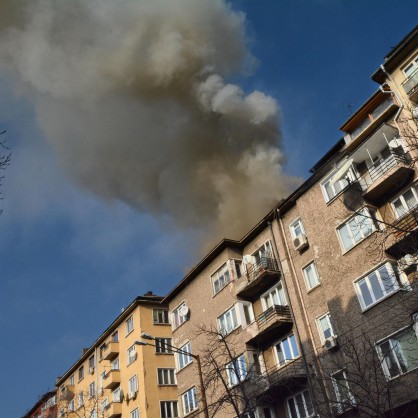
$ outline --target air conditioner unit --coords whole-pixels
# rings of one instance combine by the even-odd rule
[[[332,350],[338,347],[338,341],[336,335],[325,340],[324,345],[324,347],[328,350]]]
[[[305,234],[300,234],[295,238],[293,239],[293,243],[295,250],[300,251],[304,249],[308,246],[308,242],[307,238]]]
[[[94,367],[89,367],[89,372],[90,374],[94,374]]]

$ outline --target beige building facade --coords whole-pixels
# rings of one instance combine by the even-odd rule
[[[418,117],[418,26],[393,49],[371,78],[378,83],[377,91],[340,127],[344,135],[312,169],[312,176],[297,190],[274,209],[240,241],[222,240],[163,300],[169,305],[174,344],[183,351],[175,356],[180,416],[284,418],[350,416],[418,417],[418,325],[418,299],[416,286],[418,205],[417,173]],[[199,384],[199,374],[203,377],[204,387]]]
[[[83,350],[83,354],[63,376],[57,379],[57,405],[58,417],[109,418],[124,417],[128,418],[161,417],[169,418],[177,415],[177,394],[173,355],[168,345],[172,341],[167,307],[161,304],[161,298],[150,293],[137,297],[115,320],[90,348]],[[154,334],[157,338],[154,345],[140,345],[136,343],[144,332]]]

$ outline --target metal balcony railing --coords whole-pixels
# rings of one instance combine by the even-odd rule
[[[418,206],[416,206],[393,222],[394,236],[399,239],[418,228]]]
[[[247,265],[247,269],[243,276],[246,276],[247,280],[249,283],[259,278],[264,272],[268,271],[277,272],[279,271],[278,264],[274,257],[270,256],[263,256],[253,264]]]
[[[289,380],[300,380],[306,378],[306,371],[301,357],[295,360],[275,370],[270,370],[267,374],[268,379],[270,387],[275,387],[289,384]]]
[[[414,91],[418,84],[418,68],[414,73],[410,74],[412,75],[406,79],[402,84],[403,87],[405,91],[408,95],[411,95]]]
[[[264,329],[267,326],[272,322],[283,320],[283,321],[288,322],[292,320],[289,306],[277,305],[273,305],[257,317],[257,323],[260,330]]]

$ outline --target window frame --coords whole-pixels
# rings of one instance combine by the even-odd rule
[[[94,381],[90,383],[88,387],[89,394],[89,398],[91,398],[95,396],[96,392],[95,381]]]
[[[342,250],[342,254],[346,253],[358,245],[373,234],[375,232],[379,230],[376,224],[377,222],[377,209],[368,206],[364,206],[358,211],[353,215],[352,215],[347,218],[340,224],[336,227],[336,231],[340,245]],[[364,218],[362,222],[361,220],[357,225],[361,225],[364,220],[369,220],[371,223],[371,231],[368,235],[364,235],[363,231],[361,228],[358,233],[361,232],[362,236],[357,242],[355,239],[353,233],[349,224],[351,221],[356,219],[358,217]],[[348,248],[345,247],[344,240],[340,231],[345,227],[347,227],[348,232],[350,232],[349,237],[352,241],[352,245]],[[368,216],[361,214],[362,211],[367,211]],[[358,226],[355,227],[358,228]]]
[[[127,366],[128,366],[134,362],[137,358],[136,348],[136,344],[133,344],[128,348],[126,352],[127,354]],[[130,354],[134,353],[133,354],[133,355]]]
[[[276,362],[276,366],[279,368],[283,367],[299,358],[300,358],[301,354],[300,353],[300,349],[294,333],[290,333],[285,337],[278,340],[274,343],[272,347],[274,351],[274,354]],[[288,346],[290,349],[292,357],[293,358],[289,359],[284,358],[284,360],[281,364],[279,356],[279,351],[276,347],[280,344],[281,345],[287,340],[289,340]],[[293,348],[290,340],[293,335],[297,351],[297,355],[295,356],[294,350],[294,346]],[[282,352],[285,352],[282,347]]]
[[[341,369],[331,374],[331,379],[333,387],[337,402],[337,408],[339,413],[342,413],[350,409],[355,406],[356,402],[354,396],[351,391],[349,383],[347,378],[347,374],[345,369]],[[334,377],[342,372],[343,379],[345,383],[344,386],[348,393],[348,399],[343,399],[343,396],[340,391],[339,386],[342,386],[336,381],[338,380]]]
[[[170,355],[174,354],[173,350],[172,348],[167,346],[167,345],[172,346],[172,338],[168,337],[156,337],[154,338],[155,344],[155,353],[158,354]]]
[[[139,389],[138,378],[137,374],[135,374],[130,378],[128,380],[128,393],[134,393],[132,394],[138,393]]]
[[[302,268],[302,273],[307,291],[309,292],[317,287],[321,285],[321,280],[315,260],[312,260]],[[309,278],[307,272],[307,270],[310,266],[314,266],[315,278],[314,276],[316,283],[312,286],[310,285]]]
[[[169,414],[174,418],[180,418],[178,406],[178,401],[170,400],[160,400],[160,418],[170,418],[167,414],[168,410],[168,407],[170,409]],[[163,406],[164,408],[164,414],[162,413],[163,411]],[[175,410],[174,407],[174,403],[175,405]],[[178,413],[176,415],[175,411],[176,412]]]
[[[176,355],[177,371],[180,371],[193,362],[193,357],[190,355],[185,354],[178,352],[177,351]],[[192,354],[191,347],[191,343],[192,342],[188,341],[180,347],[179,346],[179,350],[181,350],[187,353]],[[180,359],[185,359],[185,360],[184,364]]]
[[[181,326],[181,325],[189,320],[188,315],[182,315],[180,311],[183,306],[187,306],[185,301],[182,301],[176,308],[172,310],[171,315],[171,319],[172,329],[175,330]],[[177,321],[176,317],[177,318],[179,319]]]
[[[346,184],[341,187],[341,183],[341,182],[346,181],[345,178],[338,181],[333,184],[335,185],[330,185],[335,196],[330,197],[325,186],[337,172],[339,169],[334,167],[320,182],[320,186],[324,199],[327,204],[331,202],[335,199],[348,187],[350,183]],[[356,176],[355,169],[353,165],[347,170],[347,175],[352,183],[357,180]],[[338,183],[341,188],[338,190],[334,186]]]
[[[405,81],[410,79],[415,73],[418,69],[418,55],[417,55],[409,61],[408,62],[408,63],[404,65],[401,69],[402,72],[405,77]],[[404,71],[412,65],[415,68],[410,75],[406,74],[408,73]]]
[[[130,412],[130,418],[139,418],[139,411],[138,407],[136,408]]]
[[[161,367],[157,368],[157,382],[158,386],[176,386],[177,384],[176,374],[176,370],[175,368],[171,368],[165,367],[167,368],[159,368]],[[168,382],[164,382],[165,378],[164,373],[164,371],[167,371]],[[159,378],[161,377],[162,379]]]
[[[288,415],[290,418],[302,418],[315,417],[315,412],[310,394],[308,389],[304,389],[292,395],[287,398],[286,399],[286,407]],[[299,409],[300,403],[296,401],[298,400],[295,398],[299,395],[303,396],[302,397],[302,402],[304,409],[304,415],[301,415]],[[297,415],[296,417],[292,414],[291,408],[289,402],[290,399],[292,399],[297,410],[295,410],[295,411]],[[309,414],[308,408],[309,408],[307,400],[305,396],[306,392],[308,394],[309,398],[310,405],[313,413]]]
[[[132,314],[130,317],[125,320],[126,332],[126,336],[127,336],[132,332],[134,331],[134,318]]]
[[[170,314],[169,309],[159,308],[153,308],[153,324],[156,325],[170,325]],[[160,315],[162,319],[161,321],[160,319]]]
[[[363,312],[364,312],[383,301],[400,290],[405,284],[402,279],[402,274],[393,262],[386,260],[379,264],[355,280],[353,283],[360,306]],[[384,295],[377,300],[373,292],[373,287],[370,283],[370,281],[366,282],[367,288],[372,299],[372,303],[366,304],[361,288],[359,283],[368,279],[372,274],[376,274],[380,285],[380,289]],[[386,270],[393,279],[393,284],[392,282],[393,290],[390,292],[385,292],[385,287],[380,276],[380,272],[378,277],[376,273],[383,267],[386,266]]]
[[[78,372],[78,380],[79,382],[84,379],[84,365],[83,365],[79,367]]]
[[[230,265],[229,260],[225,262],[216,270],[210,275],[210,279],[211,283],[212,291],[213,296],[215,296],[223,290],[232,281],[232,277]],[[223,285],[216,290],[215,282],[221,281],[220,280],[221,276],[223,278],[227,277],[227,278],[226,282],[224,279]],[[216,274],[217,276],[216,280],[213,279]],[[222,275],[217,274],[219,274],[222,270]]]
[[[263,311],[264,312],[273,306],[288,306],[288,304],[282,282],[279,279],[279,282],[274,285],[261,295],[260,296],[260,300],[262,305]],[[285,303],[277,305],[273,303],[270,307],[266,301],[267,297],[270,297],[274,291],[278,291],[276,293],[280,303],[280,297],[282,294]],[[279,289],[280,286],[280,291]]]
[[[322,344],[324,345],[326,340],[337,337],[334,326],[332,321],[332,317],[329,311],[324,314],[323,314],[316,318],[316,322],[317,328],[320,338]],[[327,325],[330,327],[328,328],[331,332],[331,334],[329,337],[325,337],[325,331],[322,327],[321,322],[322,318],[327,320]]]
[[[186,416],[199,409],[199,402],[197,396],[196,386],[193,386],[186,391],[181,394],[182,403],[184,416]],[[190,403],[189,396],[191,396],[191,401]],[[190,405],[193,408],[189,409]],[[185,401],[186,396],[187,400]]]
[[[235,304],[234,305],[225,311],[220,315],[217,318],[218,331],[225,337],[237,329],[240,325],[238,318],[238,317]],[[235,319],[236,323],[237,324],[232,324],[234,325],[232,329],[226,329],[222,327],[222,322],[221,318],[225,318],[224,317],[231,312],[231,314],[230,318]],[[222,331],[225,330],[225,332]]]
[[[226,364],[226,372],[228,380],[228,385],[231,387],[238,385],[247,379],[248,375],[249,368],[247,362],[247,360],[244,354],[239,355],[232,361]],[[244,364],[244,368],[239,367]],[[243,369],[244,373],[241,373]],[[237,374],[238,371],[238,376]]]
[[[292,239],[298,238],[297,237],[305,234],[306,235],[305,229],[301,218],[299,215],[294,221],[289,224],[289,228]],[[300,234],[296,234],[296,225],[299,225],[300,231],[301,231]]]
[[[404,216],[405,216],[413,210],[418,207],[418,191],[416,190],[416,186],[414,183],[412,186],[400,193],[391,201],[390,205],[393,213],[395,217],[395,221],[402,218]],[[408,191],[412,191],[414,197],[417,202],[415,205],[410,208],[408,206],[404,197],[404,194],[408,192]],[[399,215],[395,207],[395,203],[397,200],[401,200],[402,207],[407,209],[404,214]]]

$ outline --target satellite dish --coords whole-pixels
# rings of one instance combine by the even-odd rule
[[[401,142],[399,138],[395,138],[388,142],[389,148],[393,149],[396,148],[397,148],[401,146],[402,146]]]
[[[189,310],[190,311],[188,306],[184,304],[180,309],[179,311],[182,316],[187,316],[189,314]]]
[[[341,180],[345,176],[352,166],[353,162],[353,159],[349,159],[344,163],[332,177],[329,182],[333,185],[337,182]]]

